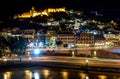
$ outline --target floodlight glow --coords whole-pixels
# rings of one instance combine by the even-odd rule
[[[39,44],[40,47],[43,47],[44,45],[43,41],[42,43],[41,41]]]
[[[93,32],[95,36],[97,33],[97,32]]]
[[[71,47],[71,45],[69,43],[68,46],[69,50]]]
[[[72,44],[68,44],[68,48],[70,49],[71,48],[75,46]]]
[[[34,78],[36,79],[40,79],[40,76],[38,72],[35,72],[34,74]]]
[[[33,47],[34,45],[34,43],[30,43],[30,46]]]
[[[38,49],[34,49],[34,54],[38,55],[40,52],[40,50]]]

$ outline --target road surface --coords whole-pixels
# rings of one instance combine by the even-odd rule
[[[61,62],[63,65],[66,64],[70,64],[72,67],[72,65],[75,66],[75,65],[80,66],[87,66],[102,67],[106,67],[110,68],[108,67],[113,68],[120,68],[120,60],[118,59],[108,59],[98,58],[94,58],[80,57],[69,57],[55,56],[43,56],[39,57],[22,57],[21,59],[19,58],[6,58],[0,59],[0,62],[10,62],[8,61],[13,62],[19,61],[20,63],[20,61],[23,62],[37,62],[52,63],[59,63],[59,66]]]

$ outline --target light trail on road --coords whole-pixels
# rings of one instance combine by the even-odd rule
[[[59,63],[67,63],[68,65],[68,63],[72,65],[76,65],[75,64],[82,66],[85,66],[87,64],[89,66],[94,66],[99,67],[97,66],[102,67],[109,67],[116,68],[120,68],[120,60],[118,59],[107,59],[103,58],[105,59],[101,58],[94,58],[80,57],[69,57],[55,56],[42,56],[40,57],[25,57],[21,59],[22,62],[44,62],[48,63],[46,62],[52,63],[50,62]],[[21,60],[18,58],[13,58],[15,59],[9,58],[11,59],[7,59],[6,62],[9,61],[14,61],[12,62],[16,61],[20,61]],[[0,61],[4,61],[4,59],[0,59]],[[31,60],[28,59],[31,58]],[[87,59],[88,62],[86,62]]]

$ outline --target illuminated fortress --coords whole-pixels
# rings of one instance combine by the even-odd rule
[[[49,8],[42,11],[36,11],[34,7],[32,7],[30,11],[22,14],[18,14],[17,17],[18,18],[29,18],[39,16],[44,16],[42,15],[48,16],[51,14],[49,13],[62,12],[66,12],[65,7],[61,8]]]

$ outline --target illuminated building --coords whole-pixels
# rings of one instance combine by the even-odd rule
[[[111,46],[113,46],[120,45],[120,37],[119,39],[120,35],[118,34],[114,34],[110,32],[106,34],[104,34],[104,36],[106,40],[106,45]]]
[[[58,40],[62,41],[63,45],[67,44],[71,44],[75,45],[76,43],[76,36],[73,34],[58,34],[57,36],[57,40]]]
[[[29,48],[26,49],[26,53],[24,54],[28,55],[32,55],[37,54],[35,55],[42,53],[40,52],[44,52],[48,51],[43,49],[50,46],[56,46],[56,41],[55,32],[53,31],[47,31],[47,33],[42,33],[38,32],[37,35],[36,33],[33,39],[29,39],[29,44],[26,46]],[[54,38],[55,38],[55,39],[54,40]]]
[[[49,8],[42,11],[36,11],[34,7],[32,7],[30,11],[22,14],[18,14],[17,16],[14,16],[14,18],[30,18],[38,16],[45,16],[43,15],[48,16],[51,14],[49,13],[62,12],[66,12],[65,8],[64,7],[62,8]]]
[[[37,16],[41,15],[40,16],[46,15],[47,16],[49,15],[45,12],[37,12],[34,8],[33,6],[30,11],[22,14],[18,14],[18,18],[29,18]]]
[[[25,38],[34,38],[35,34],[34,36],[35,32],[35,30],[24,30],[23,33],[22,37]]]
[[[94,34],[85,32],[86,33],[81,33],[81,35],[77,35],[68,33],[64,34],[66,33],[61,34],[57,34],[57,40],[61,40],[63,43],[64,44],[71,44],[79,46],[77,47],[82,46],[83,48],[83,46],[87,47],[92,46],[94,46]]]
[[[76,35],[72,33],[69,31],[62,31],[58,32],[56,36],[58,38],[56,39],[62,41],[63,46],[64,45],[68,44],[72,44],[75,45],[76,43]]]
[[[30,38],[34,38],[35,34],[34,36],[35,32],[36,31],[32,29],[30,30],[21,30],[17,29],[19,30],[12,30],[12,31],[7,33],[8,36],[17,37],[28,38],[32,39]]]
[[[92,46],[94,46],[94,34],[92,33],[84,32],[79,35],[81,36],[78,36],[77,41],[77,46],[87,47]]]
[[[99,28],[102,29],[106,26],[104,24],[100,24],[96,26]]]
[[[113,25],[118,25],[113,19],[110,23]]]
[[[95,35],[92,33],[86,32],[84,32],[79,35],[72,34],[68,33],[58,34],[56,36],[58,41],[59,40],[63,42],[63,44],[71,44],[75,45],[79,47],[83,47],[96,46],[104,46],[106,42],[106,38],[105,40],[104,36],[100,35]]]
[[[52,44],[53,42],[53,38],[55,35],[56,34],[55,31],[47,31],[47,39],[49,39],[49,44]]]
[[[80,25],[81,24],[79,19],[75,19],[74,29],[79,29]]]
[[[105,37],[101,34],[97,34],[99,35],[94,35],[95,37],[94,36],[95,42],[95,46],[105,46],[106,42],[106,41]]]
[[[22,37],[23,32],[20,30],[16,30],[18,31],[12,31],[11,36],[14,37]]]

